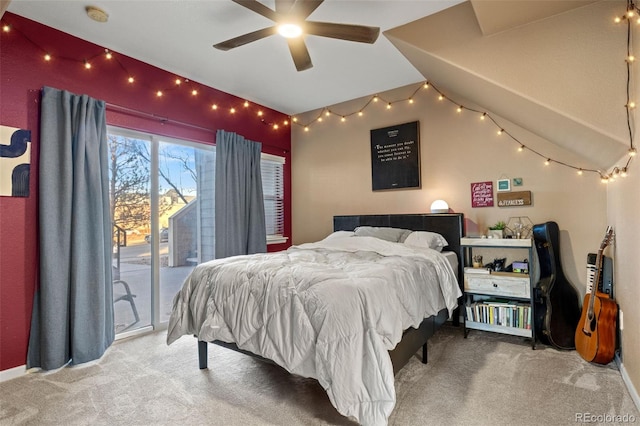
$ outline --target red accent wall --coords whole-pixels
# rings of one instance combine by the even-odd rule
[[[283,123],[290,117],[271,109],[253,104],[245,108],[243,99],[191,81],[176,87],[175,80],[179,76],[114,52],[120,62],[105,59],[104,48],[10,13],[5,13],[1,23],[11,25],[11,31],[0,33],[0,125],[32,130],[32,145],[30,194],[28,198],[0,197],[0,371],[25,364],[34,291],[37,284],[38,254],[38,202],[39,110],[40,90],[44,85],[104,100],[108,103],[168,119],[165,123],[135,114],[118,112],[116,107],[107,110],[107,122],[112,125],[209,144],[213,144],[217,128],[235,132],[251,140],[262,142],[264,152],[285,156],[285,234],[291,242],[291,188],[290,157],[291,129]],[[82,62],[91,57],[92,69],[85,69]],[[286,244],[270,247],[270,251],[286,248]],[[135,84],[126,82],[129,74],[135,77]],[[48,62],[43,59],[46,52],[53,58]],[[164,96],[157,98],[156,90],[163,90]],[[195,97],[191,93],[192,88],[199,90]],[[188,123],[196,127],[180,125],[176,122]],[[233,106],[236,110],[235,115],[228,112]],[[218,105],[218,110],[211,109],[214,103]],[[279,129],[272,128],[277,122]]]

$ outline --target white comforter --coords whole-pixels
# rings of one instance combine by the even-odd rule
[[[174,299],[168,330],[167,343],[171,343],[184,334],[195,335],[202,341],[219,340],[236,343],[238,347],[272,360],[292,373],[317,379],[326,390],[332,403],[341,414],[353,417],[365,425],[385,425],[395,403],[393,368],[388,353],[400,340],[404,329],[418,326],[424,318],[435,314],[446,307],[451,315],[461,294],[450,264],[440,253],[430,249],[417,249],[371,237],[350,237],[333,239],[295,246],[283,252],[242,256],[214,260],[197,266]]]

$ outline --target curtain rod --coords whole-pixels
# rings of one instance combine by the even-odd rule
[[[200,126],[164,117],[158,115],[137,110],[119,105],[105,102],[106,108],[114,112],[119,112],[129,114],[131,115],[158,121],[163,124],[165,123],[176,124],[182,126],[204,131],[215,134],[214,130]]]

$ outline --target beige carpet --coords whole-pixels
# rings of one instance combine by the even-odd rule
[[[164,331],[115,343],[100,361],[88,365],[65,368],[53,373],[34,373],[0,384],[0,424],[5,425],[349,425],[355,424],[337,413],[317,381],[291,376],[280,368],[214,345],[209,346],[209,370],[198,370],[196,339],[185,336],[171,346],[166,346]],[[584,362],[576,352],[562,352],[540,345],[535,351],[521,338],[474,331],[465,340],[460,329],[445,325],[429,343],[429,365],[422,365],[417,356],[396,376],[397,404],[389,421],[390,425],[563,425],[576,424],[576,416],[586,412],[591,416],[632,416],[640,423],[640,416],[614,364],[599,366]]]

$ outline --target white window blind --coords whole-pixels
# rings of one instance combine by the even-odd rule
[[[263,153],[261,157],[261,172],[263,188],[267,241],[270,242],[276,242],[283,239],[284,229],[284,176],[283,169],[286,158]]]

